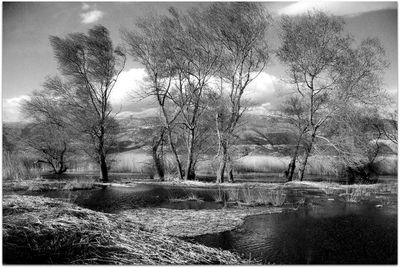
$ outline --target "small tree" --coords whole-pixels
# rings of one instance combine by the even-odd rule
[[[292,151],[292,157],[287,170],[285,174],[287,181],[292,181],[296,166],[297,159],[299,154],[301,153],[301,149],[304,148],[304,137],[308,130],[306,108],[298,97],[294,96],[286,100],[281,107],[281,111],[283,115],[284,121],[292,127],[291,131],[295,133],[296,138],[296,142]]]
[[[24,132],[25,137],[24,142],[28,147],[33,149],[39,157],[37,163],[41,162],[50,165],[54,174],[61,174],[68,170],[67,162],[72,150],[72,143],[69,135],[62,127],[51,124],[47,124],[42,122],[27,126]]]
[[[44,87],[46,91],[51,91],[54,105],[59,105],[65,113],[59,117],[65,125],[74,130],[78,137],[85,146],[81,148],[99,164],[101,173],[101,178],[104,182],[108,181],[108,171],[109,165],[107,157],[114,142],[117,124],[113,117],[110,102],[110,96],[116,82],[125,65],[126,57],[120,49],[113,46],[108,30],[103,26],[98,25],[89,30],[88,34],[78,33],[70,34],[64,38],[50,36],[50,42],[61,73],[65,77],[65,82],[57,77],[47,79]],[[49,117],[53,117],[52,112],[48,111]]]

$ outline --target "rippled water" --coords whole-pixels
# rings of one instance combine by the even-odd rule
[[[373,204],[350,204],[341,202],[329,201],[322,206],[318,205],[310,205],[304,208],[279,214],[252,216],[246,219],[244,225],[233,231],[201,236],[192,239],[208,246],[236,251],[248,258],[256,258],[265,263],[291,264],[397,264],[397,211],[396,207],[386,208],[378,208]]]

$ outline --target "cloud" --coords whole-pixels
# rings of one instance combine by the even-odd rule
[[[141,118],[150,117],[158,115],[159,111],[158,108],[146,108],[148,109],[144,109],[141,111],[124,111],[117,114],[116,117],[119,119]]]
[[[23,121],[24,117],[21,115],[20,110],[20,106],[22,102],[22,101],[29,100],[29,96],[25,95],[20,95],[22,96],[12,98],[4,99],[3,98],[2,107],[2,118],[3,122],[14,122]]]
[[[259,115],[265,115],[269,113],[272,109],[272,106],[270,102],[266,102],[268,103],[264,103],[258,106],[254,106],[249,108],[247,112],[248,114]]]
[[[81,14],[82,22],[83,23],[85,24],[94,23],[96,22],[103,17],[104,13],[102,11],[98,10],[94,10],[84,13]]]
[[[133,68],[127,71],[123,71],[120,75],[115,85],[111,94],[110,99],[112,105],[126,105],[140,99],[140,93],[142,88],[144,84],[144,80],[146,76],[145,68]]]
[[[90,6],[89,4],[83,3],[82,6],[82,10],[85,11],[87,11],[80,14],[82,20],[81,22],[85,24],[95,23],[96,22],[101,19],[104,15],[104,12],[103,12],[99,10],[94,6]]]
[[[272,75],[265,72],[261,72],[248,86],[244,95],[245,98],[249,100],[253,104],[261,104],[271,100],[270,99],[275,95],[276,89],[280,81],[278,78]]]
[[[313,9],[320,10],[332,13],[335,15],[344,16],[352,16],[367,12],[385,9],[397,9],[397,2],[342,2],[320,1],[301,1],[289,5],[277,11],[279,15],[296,15],[305,13],[308,11],[312,11]]]
[[[82,10],[88,10],[90,7],[90,5],[86,3],[83,3],[82,6]]]

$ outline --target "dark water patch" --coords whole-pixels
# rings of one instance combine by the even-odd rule
[[[221,203],[212,202],[208,201],[185,200],[184,200],[180,201],[167,201],[160,204],[159,207],[163,208],[174,209],[184,210],[188,209],[192,210],[213,209],[220,209],[224,207],[225,207],[225,205]]]
[[[117,213],[124,210],[145,207],[157,207],[175,209],[192,209],[196,210],[203,209],[219,209],[225,206],[219,203],[213,202],[213,193],[218,190],[212,189],[208,189],[168,186],[166,187],[154,185],[139,184],[134,187],[118,187],[114,186],[90,190],[65,191],[59,190],[55,191],[37,192],[29,191],[22,193],[28,195],[35,195],[53,198],[57,198],[74,203],[82,207],[98,211],[110,213]],[[195,201],[190,199],[195,197]]]
[[[263,263],[292,264],[397,264],[397,216],[397,207],[385,208],[377,208],[372,204],[349,204],[341,202],[326,202],[323,206],[310,204],[295,211],[280,214],[249,216],[241,227],[233,231],[196,237],[191,240],[210,246],[235,251],[247,257],[262,259]]]

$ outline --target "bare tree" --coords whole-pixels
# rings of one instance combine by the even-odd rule
[[[114,141],[117,124],[113,117],[110,102],[110,95],[119,76],[125,65],[126,57],[119,48],[114,48],[107,29],[99,25],[89,30],[88,34],[78,33],[69,34],[64,38],[50,36],[50,42],[53,48],[55,57],[58,61],[59,69],[66,82],[57,77],[47,79],[44,88],[52,93],[54,105],[60,105],[64,114],[60,116],[65,125],[75,130],[79,137],[88,143],[84,149],[100,166],[101,176],[102,181],[108,181],[108,174],[109,162],[107,158]],[[50,110],[48,115],[52,117]]]
[[[40,91],[34,91],[31,95],[29,99],[23,102],[20,108],[21,112],[28,118],[32,120],[31,124],[24,128],[24,137],[22,140],[23,144],[34,150],[38,154],[40,159],[36,162],[48,163],[56,174],[62,174],[67,170],[66,159],[68,154],[72,152],[72,133],[62,119],[63,111],[61,106],[57,105],[56,96],[51,92],[44,90]]]
[[[154,97],[159,107],[161,120],[167,134],[170,149],[173,154],[179,177],[183,180],[183,175],[182,164],[179,158],[174,141],[173,132],[175,121],[180,112],[178,109],[169,109],[170,105],[170,101],[169,96],[172,89],[172,82],[176,72],[173,61],[171,61],[170,40],[165,29],[168,25],[168,19],[164,17],[154,16],[140,19],[136,25],[138,30],[132,31],[123,30],[122,33],[130,55],[139,62],[144,65],[147,75],[147,84],[143,91],[144,97]]]
[[[219,50],[205,25],[204,11],[196,9],[190,10],[187,14],[183,14],[170,7],[169,16],[153,17],[141,20],[138,24],[139,31],[133,32],[124,31],[123,34],[131,55],[145,66],[150,82],[144,94],[148,96],[155,96],[160,108],[162,119],[169,138],[170,148],[174,155],[180,179],[195,179],[195,141],[199,127],[198,123],[206,107],[203,100],[206,93],[209,89],[207,83],[216,71],[218,63]],[[186,171],[185,173],[174,142],[173,133],[177,125],[185,135],[186,151]]]
[[[296,166],[297,159],[299,154],[301,153],[301,149],[304,148],[304,137],[308,129],[306,109],[303,104],[301,100],[296,96],[292,96],[284,102],[281,108],[283,115],[284,121],[288,123],[294,129],[290,130],[295,133],[296,137],[296,142],[292,151],[292,157],[287,170],[285,173],[286,178],[288,181],[292,181]]]
[[[320,147],[332,148],[336,154],[338,163],[342,166],[338,166],[347,174],[350,183],[354,183],[356,179],[365,182],[371,182],[378,171],[376,166],[378,157],[383,151],[381,140],[384,136],[382,129],[383,120],[379,117],[376,107],[360,107],[352,106],[337,113],[334,119],[330,121],[330,125],[324,128],[324,136],[317,136],[319,139],[315,149],[318,151]]]
[[[245,110],[245,106],[242,99],[246,89],[249,85],[265,67],[269,58],[268,47],[266,41],[266,35],[270,20],[261,3],[214,3],[209,7],[208,18],[209,27],[219,47],[223,49],[221,57],[221,66],[219,70],[218,76],[221,80],[221,91],[220,104],[215,115],[215,122],[218,135],[219,157],[219,167],[217,173],[217,182],[223,182],[225,169],[229,160],[229,148],[231,143],[239,120]],[[230,164],[228,174],[232,174]],[[233,180],[233,176],[230,176],[230,180]]]
[[[24,143],[35,151],[39,158],[36,163],[45,163],[51,166],[52,169],[55,174],[61,174],[68,170],[68,159],[73,151],[73,147],[71,137],[64,128],[50,123],[41,122],[28,125],[25,129],[24,134]]]
[[[299,172],[299,180],[303,179],[305,169],[319,130],[325,124],[345,105],[351,103],[360,105],[373,102],[382,92],[380,86],[381,82],[380,75],[387,65],[384,56],[384,51],[377,39],[365,39],[358,48],[352,48],[353,40],[343,32],[344,21],[340,17],[330,16],[322,12],[309,12],[308,14],[294,17],[284,16],[282,20],[282,35],[283,43],[278,53],[279,59],[288,66],[288,73],[299,97],[308,110],[307,121],[307,140]]]

